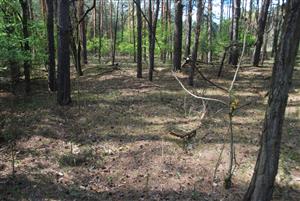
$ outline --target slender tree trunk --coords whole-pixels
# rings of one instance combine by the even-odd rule
[[[110,21],[109,25],[110,31],[110,43],[112,51],[114,47],[113,46],[113,4],[112,0],[110,0],[110,12],[109,10],[110,14],[109,12],[110,17]],[[111,53],[111,57],[113,57],[113,50]]]
[[[29,32],[28,25],[29,13],[28,0],[19,0],[20,3],[22,8],[22,29],[24,41],[24,51],[26,52],[27,56],[24,61],[23,67],[24,66],[25,85],[25,92],[28,93],[30,92],[30,76],[31,60],[30,55],[29,57],[31,50],[29,44]]]
[[[192,16],[193,4],[193,0],[189,0],[188,9],[188,15],[187,22],[188,20],[187,27],[188,25],[187,30],[186,38],[185,53],[185,57],[188,57],[190,54],[191,38],[192,22]]]
[[[98,35],[98,60],[100,64],[101,62],[101,56],[102,50],[101,52],[102,47],[102,43],[103,31],[103,1],[101,0],[99,1],[98,14],[98,24],[99,28]]]
[[[41,14],[45,22],[46,16],[46,7],[45,0],[40,0],[40,8]]]
[[[299,47],[300,33],[300,1],[296,0],[288,0],[287,5],[287,10],[280,43],[273,68],[271,87],[269,93],[268,105],[266,111],[263,129],[262,131],[261,144],[253,175],[247,192],[244,197],[244,201],[270,201],[272,198],[275,178],[277,174],[280,152],[280,148],[285,109],[287,104],[289,88],[290,88],[291,84],[296,56]]]
[[[161,21],[160,20],[161,24],[161,34],[162,42],[164,41],[165,35],[166,34],[165,29],[165,0],[162,0],[161,3],[161,19],[160,17]],[[162,47],[160,51],[160,59],[164,64],[165,60],[164,62],[164,57],[165,47]]]
[[[96,4],[93,10],[93,14],[91,15],[93,15],[92,19],[93,27],[93,34],[92,39],[93,37],[93,43],[95,44],[95,40],[97,36],[97,6]],[[95,48],[92,50],[94,51],[94,55],[96,55],[97,51],[97,49]],[[95,47],[97,46],[93,46]]]
[[[58,44],[58,74],[57,85],[58,89],[57,94],[57,100],[60,105],[67,105],[71,103],[71,99],[70,94],[71,94],[70,83],[70,49],[69,51],[70,43],[70,27],[69,4],[69,0],[59,0],[58,5],[59,10],[58,15],[59,19],[59,30],[58,37],[59,35]]]
[[[219,30],[221,33],[223,24],[223,19],[224,13],[223,15],[224,9],[224,0],[221,0],[220,3],[220,8],[221,6],[220,10],[221,8],[220,17],[220,21]]]
[[[271,57],[275,57],[273,56],[276,55],[278,43],[279,31],[280,31],[279,29],[279,25],[280,25],[279,21],[280,15],[279,17],[280,7],[280,1],[278,0],[278,3],[276,9],[276,14],[274,18],[274,26],[273,39],[273,43],[272,48]]]
[[[255,18],[256,24],[258,24],[259,18],[259,9],[260,11],[259,5],[259,1],[261,0],[256,0],[256,5]]]
[[[147,50],[146,45],[147,35],[146,31],[147,33],[147,24],[145,20],[143,22],[143,39],[144,37],[143,44],[144,44],[143,47],[144,48],[143,51],[144,54],[143,55],[145,63],[147,60]],[[146,0],[144,0],[143,5],[145,13],[146,11]]]
[[[250,3],[249,8],[249,17],[248,15],[249,20],[248,20],[251,25],[252,20],[252,16],[253,4],[253,0],[250,0],[250,1],[249,5]]]
[[[230,54],[229,63],[233,65],[237,65],[239,56],[239,50],[238,46],[239,38],[239,27],[240,9],[240,0],[234,0],[233,3],[233,13],[232,18],[233,16],[232,31],[232,35],[231,42],[233,45]]]
[[[160,0],[156,0],[156,5],[154,14],[152,17],[153,12],[152,11],[151,1],[149,1],[149,7],[148,11],[149,17],[148,16],[149,23],[148,27],[149,35],[149,81],[153,81],[154,62],[155,50],[156,29],[156,28],[159,11]]]
[[[173,0],[167,0],[169,1],[168,4],[169,2],[168,9],[168,26],[169,30],[168,31],[169,35],[168,40],[169,38],[168,43],[170,48],[169,49],[168,54],[170,61],[173,57],[173,52],[172,48],[173,40],[173,36],[172,32],[173,32],[172,28],[171,24],[172,26],[172,22],[171,7],[171,1]]]
[[[261,49],[263,42],[263,38],[266,24],[268,13],[268,11],[271,0],[264,0],[262,6],[260,15],[258,25],[256,44],[253,56],[253,65],[258,67],[260,59]]]
[[[89,63],[88,62],[87,55],[87,46],[86,29],[86,21],[84,18],[80,24],[80,32],[82,48],[82,56],[81,54],[83,62],[85,64]],[[84,0],[79,0],[79,20],[84,14]]]
[[[97,35],[97,7],[96,4],[93,10],[93,20],[92,18],[93,22],[93,39],[95,39]]]
[[[165,4],[164,9],[165,9],[164,14],[164,28],[163,26],[164,32],[164,36],[163,40],[165,45],[164,47],[163,54],[163,63],[166,63],[167,56],[167,52],[169,48],[168,47],[168,43],[169,39],[168,41],[169,36],[168,29],[168,21],[169,5],[168,7],[169,3],[169,0],[165,0]]]
[[[199,44],[199,40],[201,29],[201,24],[203,11],[202,0],[197,0],[197,12],[196,21],[195,34],[194,42],[192,52],[192,59],[193,63],[189,77],[189,82],[187,83],[191,86],[195,85],[194,84],[194,73],[195,65],[197,60],[198,48]]]
[[[114,32],[113,45],[112,60],[112,64],[114,67],[115,63],[115,57],[116,51],[117,39],[118,23],[119,7],[119,0],[118,0],[117,5],[116,22],[115,20]]]
[[[142,78],[142,36],[142,21],[141,8],[141,4],[140,0],[136,0],[137,6],[137,78]]]
[[[177,0],[175,3],[175,17],[174,21],[175,21],[174,32],[174,36],[173,55],[173,70],[176,71],[181,69],[181,65],[182,47],[182,23],[183,7],[182,2],[181,0]]]
[[[51,0],[46,0],[47,6],[47,28],[48,48],[48,86],[51,92],[56,90],[56,88],[55,61],[55,49],[54,30],[54,12],[53,1]]]
[[[207,25],[208,29],[208,63],[211,63],[212,61],[212,0],[208,0],[208,19],[207,17],[208,23],[208,27]]]
[[[135,6],[133,1],[132,8],[132,20],[133,28],[132,26],[133,34],[133,39],[134,55],[134,62],[136,62],[136,55],[137,57],[136,52],[136,40],[135,25]]]

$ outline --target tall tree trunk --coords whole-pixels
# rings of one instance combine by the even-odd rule
[[[119,7],[119,1],[121,0],[118,0],[117,3],[117,10],[115,23],[114,27],[114,31],[113,44],[112,59],[112,64],[114,67],[115,63],[115,56],[116,52],[117,38],[117,33],[118,23]]]
[[[207,17],[208,23],[208,27],[207,25],[208,29],[208,63],[211,63],[212,61],[212,0],[208,0],[208,19]]]
[[[224,0],[221,0],[220,3],[220,8],[221,6],[220,10],[221,8],[220,16],[220,20],[219,31],[221,32],[222,31],[223,21],[224,13],[223,15],[224,9]]]
[[[276,14],[274,18],[274,27],[273,38],[273,42],[271,55],[273,58],[275,54],[276,56],[278,41],[279,33],[280,29],[279,31],[280,24],[279,21],[280,15],[279,17],[280,9],[280,1],[278,0],[277,6],[276,9]]]
[[[185,53],[185,57],[188,57],[190,54],[191,38],[192,22],[192,16],[193,4],[193,0],[189,0],[188,9],[188,15],[187,22],[188,20],[187,27],[188,25],[187,30],[186,38]]]
[[[173,40],[173,36],[172,32],[173,32],[172,28],[171,24],[172,26],[172,21],[171,8],[171,4],[172,0],[167,0],[169,1],[168,4],[169,2],[168,9],[168,29],[169,27],[168,33],[169,31],[168,43],[170,48],[169,49],[168,54],[170,61],[173,57],[173,52],[172,48]]]
[[[93,25],[93,36],[92,34],[93,38],[94,39],[95,39],[97,35],[97,7],[96,4],[93,10],[93,19],[92,17]]]
[[[136,0],[137,6],[136,5],[137,9],[137,78],[142,78],[142,36],[142,21],[141,8],[141,4],[140,0]]]
[[[175,21],[174,31],[174,35],[173,54],[173,70],[176,71],[181,69],[181,65],[182,47],[182,23],[183,7],[182,2],[181,0],[177,0],[175,3],[175,16],[174,23]]]
[[[59,32],[58,35],[59,36],[58,41],[58,68],[57,89],[58,87],[57,96],[57,100],[60,105],[67,105],[71,103],[71,98],[70,93],[71,95],[70,82],[70,49],[70,27],[69,4],[69,0],[59,0],[58,5],[59,10],[58,13]]]
[[[143,44],[144,42],[143,49],[144,47],[143,52],[144,54],[143,55],[145,63],[147,60],[147,47],[146,49],[147,45],[146,47],[147,29],[147,23],[144,19],[143,24],[143,39],[144,37]],[[145,13],[146,11],[146,0],[144,0],[143,5]]]
[[[258,25],[256,44],[253,56],[253,65],[258,67],[260,59],[261,49],[263,42],[263,38],[266,24],[268,13],[268,11],[271,0],[264,0],[262,6],[260,15]]]
[[[28,93],[30,92],[30,75],[31,61],[30,54],[29,37],[28,21],[29,17],[29,13],[28,0],[19,0],[22,10],[22,29],[24,41],[24,50],[27,55],[24,61],[23,67],[24,66],[25,85],[25,92]]]
[[[195,34],[194,42],[192,52],[192,59],[193,63],[189,77],[189,82],[187,83],[191,86],[195,85],[194,84],[194,73],[195,65],[197,60],[198,48],[199,44],[199,40],[201,29],[201,24],[203,11],[202,0],[197,0],[197,12],[196,21]]]
[[[40,8],[41,14],[44,20],[46,19],[46,7],[45,0],[40,0]]]
[[[133,34],[133,44],[134,50],[133,48],[134,52],[134,62],[136,62],[136,55],[137,57],[136,52],[136,40],[135,25],[135,6],[133,1],[132,8],[132,20],[133,28],[132,26]]]
[[[99,29],[98,34],[98,60],[100,64],[101,62],[101,56],[102,50],[101,52],[102,47],[102,43],[103,29],[103,1],[101,0],[99,1],[98,14],[98,25]]]
[[[83,19],[80,24],[80,32],[82,48],[82,59],[84,64],[86,64],[88,63],[87,54],[87,45],[86,28],[86,19]],[[84,14],[84,0],[79,0],[79,20]]]
[[[240,0],[233,0],[233,13],[232,18],[233,16],[232,23],[231,42],[233,46],[232,47],[230,54],[229,63],[233,65],[237,65],[239,56],[239,50],[238,46],[239,38],[239,27],[240,9]]]
[[[169,6],[169,0],[165,0],[164,13],[164,28],[163,26],[164,31],[164,35],[163,39],[165,46],[164,45],[163,56],[163,63],[166,63],[167,56],[167,52],[169,48],[168,47],[168,40],[169,42],[168,37],[169,39],[168,24],[169,24],[168,21]]]
[[[56,90],[56,88],[55,61],[55,48],[54,29],[54,12],[53,1],[51,0],[46,0],[47,6],[47,28],[48,48],[48,86],[51,92]]]
[[[165,9],[166,11],[165,4],[165,0],[162,0],[161,3],[161,22],[160,20],[161,24],[161,34],[162,32],[161,36],[162,42],[164,42],[165,34],[166,36],[165,27]],[[162,47],[160,51],[160,59],[164,64],[165,62],[164,57],[165,47]]]
[[[287,10],[283,27],[282,28],[283,30],[278,51],[276,55],[275,63],[273,67],[271,87],[269,93],[268,105],[266,111],[263,129],[262,131],[261,144],[253,175],[248,189],[244,197],[244,201],[270,201],[272,198],[275,178],[277,174],[280,152],[280,148],[285,109],[287,104],[289,88],[290,88],[291,84],[296,56],[298,50],[300,37],[300,0],[288,0],[287,5]]]
[[[110,42],[111,47],[112,51],[114,47],[113,46],[113,4],[112,0],[110,0],[110,9],[109,13],[110,17],[110,21],[109,25],[110,31]],[[113,57],[113,50],[111,53],[111,57]]]
[[[250,0],[250,1],[249,5],[250,3],[249,8],[249,15],[248,16],[249,20],[248,20],[251,25],[252,20],[252,16],[253,4],[253,0]]]
[[[93,14],[91,15],[93,15],[92,19],[93,27],[93,34],[92,38],[93,38],[94,47],[97,47],[95,45],[95,40],[97,36],[97,6],[96,4],[93,10]],[[94,55],[96,55],[97,51],[97,50],[98,49],[94,48]]]
[[[154,15],[152,17],[153,12],[152,11],[152,5],[150,0],[149,3],[149,7],[148,12],[149,18],[148,16],[149,23],[148,27],[149,31],[149,81],[153,81],[154,62],[155,51],[155,47],[156,31],[157,22],[159,11],[160,0],[156,0],[156,3]]]

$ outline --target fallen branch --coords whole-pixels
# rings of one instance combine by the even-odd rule
[[[181,133],[179,134],[177,130],[177,132],[175,131],[169,131],[169,134],[174,136],[177,137],[178,137],[185,140],[189,140],[194,137],[196,136],[196,129],[193,130],[187,133]]]
[[[217,99],[211,98],[200,96],[198,96],[194,94],[187,89],[185,87],[183,84],[178,78],[172,70],[172,74],[174,77],[185,91],[189,94],[195,98],[209,101],[213,101],[221,103],[227,106],[228,104],[225,102],[221,100]]]
[[[207,78],[203,75],[199,68],[195,68],[202,78],[209,83],[214,86],[226,92],[228,92],[228,90],[218,85]]]

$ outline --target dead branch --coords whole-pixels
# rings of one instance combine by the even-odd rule
[[[174,136],[177,137],[178,137],[185,140],[189,140],[196,136],[196,129],[195,129],[191,131],[186,133],[178,133],[178,131],[169,131],[169,134]]]
[[[211,101],[219,102],[225,105],[229,105],[227,103],[223,101],[218,99],[210,98],[202,96],[198,96],[194,94],[187,89],[185,87],[183,84],[178,78],[172,70],[172,74],[174,77],[185,91],[189,94],[195,98],[204,100]]]
[[[199,68],[195,68],[202,78],[209,83],[214,86],[218,88],[219,89],[224,90],[222,91],[228,92],[228,90],[218,85],[207,78],[206,78],[200,70]]]

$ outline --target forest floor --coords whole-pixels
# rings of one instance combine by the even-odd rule
[[[47,81],[45,75],[34,75],[31,96],[13,96],[4,88],[0,90],[1,133],[0,144],[0,200],[145,200],[165,200],[236,201],[241,200],[246,190],[255,165],[267,98],[263,98],[269,87],[272,64],[267,63],[262,67],[243,66],[241,70],[234,88],[234,93],[241,105],[251,102],[236,112],[233,118],[233,129],[237,164],[234,172],[232,188],[225,190],[223,185],[229,162],[228,108],[217,102],[207,101],[207,112],[202,119],[204,108],[201,100],[193,98],[185,92],[171,74],[169,65],[160,65],[154,75],[154,82],[148,82],[146,68],[142,79],[135,78],[135,68],[133,64],[120,63],[118,71],[104,65],[88,64],[84,69],[84,76],[77,78],[73,72],[72,79],[72,106],[60,107],[56,105],[56,94],[47,91]],[[294,74],[294,85],[290,93],[283,133],[281,157],[274,195],[274,201],[300,201],[300,67],[297,67]],[[229,95],[197,77],[194,88],[187,87],[195,93],[227,101]],[[229,66],[225,68],[222,78],[217,79],[218,68],[213,66],[202,66],[201,71],[213,81],[225,87],[229,87],[235,70]],[[197,135],[188,141],[170,135],[170,131],[179,129],[191,130],[196,129]],[[15,177],[12,177],[11,158],[11,145],[5,137],[13,135],[15,139]],[[177,73],[182,82],[186,84],[186,76]],[[18,95],[23,90],[20,86]]]

